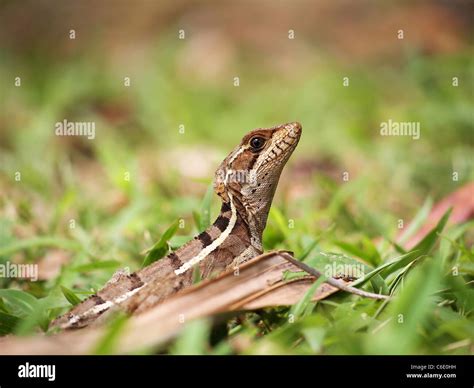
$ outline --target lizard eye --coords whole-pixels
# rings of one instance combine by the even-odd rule
[[[257,151],[261,149],[265,144],[265,139],[261,137],[255,136],[257,137],[253,137],[250,141],[250,145],[254,151]]]

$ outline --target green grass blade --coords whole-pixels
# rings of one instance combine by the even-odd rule
[[[439,236],[444,229],[447,223],[453,208],[449,208],[444,214],[436,226],[412,249],[415,250],[419,250],[423,254],[429,254],[435,245],[439,238]]]
[[[211,183],[207,189],[207,190],[201,204],[200,211],[199,223],[198,226],[200,231],[203,231],[207,229],[211,224],[211,203],[213,191],[213,186]]]
[[[181,355],[201,355],[206,353],[210,331],[210,326],[208,322],[200,319],[200,320],[191,321],[185,326],[183,331],[174,344],[172,348],[172,354]]]
[[[369,239],[365,238],[362,241],[362,248],[356,247],[358,246],[342,241],[338,241],[334,244],[339,247],[348,253],[354,256],[361,258],[369,264],[375,267],[381,263],[381,258],[379,253],[373,243]]]
[[[64,296],[70,304],[74,306],[80,303],[81,301],[81,299],[71,290],[63,286],[61,286],[61,290]]]
[[[83,264],[79,265],[77,265],[71,268],[73,271],[80,272],[89,272],[97,270],[114,269],[118,268],[120,266],[120,262],[119,262],[115,260],[104,260],[100,261],[98,260],[90,263]]]
[[[114,354],[116,349],[117,343],[123,331],[128,320],[128,316],[122,313],[117,315],[110,324],[107,330],[102,338],[98,342],[92,352],[92,354],[99,355],[105,355]]]
[[[381,274],[384,278],[390,274],[403,267],[407,265],[412,261],[418,257],[429,254],[436,244],[439,238],[439,235],[443,230],[449,218],[451,212],[450,208],[442,217],[436,226],[414,247],[404,258],[393,265],[385,269]]]
[[[390,318],[388,325],[367,340],[368,352],[379,354],[407,354],[418,348],[419,344],[422,340],[422,324],[427,321],[428,316],[434,307],[435,300],[433,296],[434,292],[438,289],[440,277],[440,263],[435,260],[431,260],[424,263],[410,272],[407,278],[404,282],[404,287],[401,292],[393,302],[389,304],[388,311]]]
[[[6,313],[4,312],[0,312],[0,336],[2,336],[13,333],[15,329],[21,320],[21,319],[11,314]]]
[[[30,315],[34,310],[38,304],[38,300],[30,294],[20,290],[10,289],[0,289],[0,296],[4,301],[5,305],[12,314],[21,317],[26,317]]]
[[[422,207],[417,213],[409,225],[400,237],[398,241],[399,245],[403,245],[417,230],[421,229],[420,228],[427,218],[431,209],[433,205],[433,200],[429,197],[425,201]]]
[[[306,292],[304,296],[294,305],[291,308],[289,314],[292,314],[296,320],[298,318],[302,316],[307,307],[311,302],[311,300],[317,288],[326,280],[326,276],[320,276],[311,286]]]
[[[174,235],[178,229],[179,223],[177,219],[173,224],[171,224],[163,234],[158,242],[153,245],[153,246],[147,253],[142,264],[142,267],[145,267],[158,260],[165,256],[169,252],[170,248],[169,241]]]

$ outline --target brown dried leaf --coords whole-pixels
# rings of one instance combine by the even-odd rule
[[[205,281],[178,294],[140,315],[132,316],[127,323],[116,345],[116,352],[127,353],[158,345],[172,338],[180,332],[184,322],[223,312],[293,304],[300,300],[314,281],[314,277],[308,276],[285,281],[285,272],[301,272],[301,269],[289,262],[278,252],[271,252],[257,257],[241,266],[238,277],[231,270],[214,279]],[[100,339],[106,334],[105,327],[92,327],[80,330],[64,332],[47,337],[46,336],[25,338],[9,337],[0,341],[0,354],[86,354],[91,353]],[[323,283],[316,291],[313,300],[320,300],[337,291],[334,287]]]
[[[452,213],[449,220],[449,224],[459,224],[465,222],[474,218],[474,181],[463,186],[454,192],[445,197],[434,206],[424,224],[417,233],[410,238],[409,241],[404,244],[405,249],[409,250],[413,248],[418,242],[422,240],[429,231],[433,229],[445,212],[451,207],[453,208]],[[399,234],[402,235],[403,232]]]

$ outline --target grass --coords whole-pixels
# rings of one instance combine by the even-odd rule
[[[395,297],[388,304],[341,293],[314,304],[306,298],[296,305],[225,316],[224,323],[201,321],[191,323],[173,343],[143,352],[213,354],[472,354],[474,333],[472,280],[474,275],[473,222],[448,227],[441,222],[413,251],[405,252],[393,244],[401,219],[405,226],[414,218],[413,227],[405,232],[405,240],[422,225],[434,201],[473,180],[472,57],[465,53],[430,58],[406,52],[399,63],[383,67],[374,64],[349,66],[327,58],[320,60],[317,70],[309,68],[300,74],[282,75],[251,62],[239,64],[240,88],[233,87],[231,81],[218,83],[197,82],[173,70],[179,50],[165,40],[159,43],[155,58],[132,75],[133,87],[124,90],[121,73],[98,61],[45,62],[37,57],[20,63],[4,55],[0,85],[6,96],[0,119],[0,264],[11,260],[59,268],[37,282],[0,277],[0,333],[18,335],[47,331],[49,321],[101,287],[118,268],[136,269],[159,258],[170,247],[175,248],[206,227],[218,211],[218,201],[209,189],[214,169],[248,129],[294,120],[302,121],[305,133],[282,178],[264,237],[265,249],[288,249],[305,262],[321,270],[334,262],[363,265],[366,278],[359,280],[367,290],[389,292]],[[65,119],[97,122],[96,140],[58,138],[52,135],[55,122]],[[389,119],[421,122],[421,139],[379,136],[379,124]],[[111,326],[110,334],[97,345],[97,353],[113,353],[113,342],[124,322],[121,317]],[[10,80],[20,71],[23,76],[23,87],[13,87]],[[200,160],[183,164],[180,160],[193,151]],[[453,73],[463,80],[458,88],[450,85]],[[200,176],[189,173],[190,164],[199,165]],[[350,78],[350,87],[342,87],[341,74]],[[185,125],[185,135],[178,132],[179,124]],[[458,181],[452,179],[453,170],[459,173]]]

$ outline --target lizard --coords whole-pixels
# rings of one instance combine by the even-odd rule
[[[54,320],[50,326],[65,329],[75,329],[84,327],[101,321],[107,312],[119,309],[131,314],[138,314],[154,306],[170,296],[193,284],[193,272],[197,266],[202,279],[206,279],[230,269],[234,270],[241,264],[263,253],[262,238],[271,205],[282,170],[298,144],[302,131],[302,126],[297,121],[268,128],[257,128],[248,133],[223,161],[215,173],[214,190],[222,202],[220,214],[210,227],[176,250],[171,252],[163,258],[131,274],[121,271],[117,272],[105,285],[102,289],[77,305],[70,311]],[[347,286],[342,282],[328,278],[326,282],[342,290],[365,296],[374,296],[364,291]]]
[[[208,278],[249,260],[263,253],[262,238],[271,205],[281,172],[299,142],[302,131],[301,123],[293,122],[269,128],[258,128],[250,131],[222,162],[215,173],[214,190],[222,202],[220,213],[213,224],[190,241],[161,259],[131,274],[121,271],[117,272],[97,293],[84,300],[67,313],[55,319],[50,326],[65,329],[82,328],[95,322],[105,313],[118,307],[130,313],[140,313],[192,284],[194,267],[198,266],[202,280]]]

